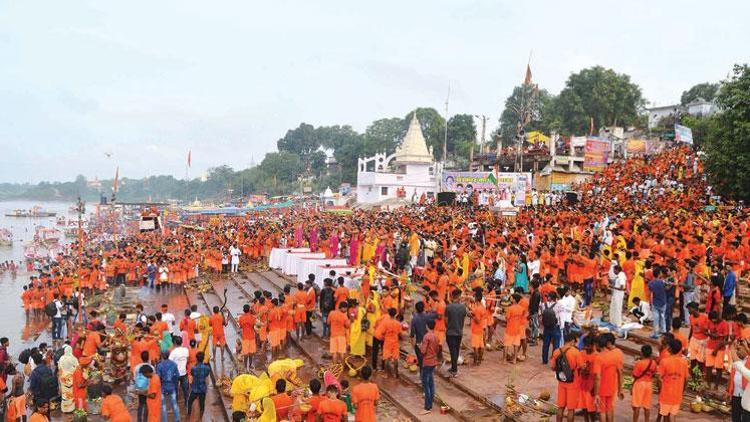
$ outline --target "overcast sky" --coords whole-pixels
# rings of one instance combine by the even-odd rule
[[[302,122],[318,125],[349,124],[361,131],[374,119],[403,115],[416,106],[431,106],[443,113],[447,89],[450,82],[450,113],[488,114],[493,130],[504,100],[523,79],[530,50],[534,82],[556,94],[570,73],[597,64],[629,74],[651,104],[664,105],[678,101],[682,91],[699,82],[722,80],[736,62],[747,62],[750,55],[749,1],[503,1],[435,0],[413,1],[200,1],[66,1],[0,0],[0,183],[73,179],[76,175],[113,177],[116,164],[126,178],[166,173],[184,178],[187,152],[192,149],[191,178],[222,163],[242,169],[275,149],[277,139]]]

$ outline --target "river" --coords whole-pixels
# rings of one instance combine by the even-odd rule
[[[76,218],[74,214],[69,213],[69,208],[73,203],[62,202],[8,201],[0,203],[0,228],[5,228],[11,230],[13,234],[13,247],[0,246],[0,262],[11,260],[21,263],[19,270],[15,276],[8,271],[0,273],[0,297],[2,301],[0,308],[0,337],[9,337],[11,345],[10,350],[15,354],[24,349],[24,343],[35,340],[40,329],[39,324],[27,324],[20,297],[23,290],[23,285],[28,284],[30,276],[23,261],[23,246],[32,240],[36,226],[56,227],[56,217],[31,218],[8,217],[4,215],[16,209],[29,209],[37,205],[48,211],[52,211],[71,219]]]

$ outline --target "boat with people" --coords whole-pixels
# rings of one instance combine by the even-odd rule
[[[58,214],[56,212],[48,211],[39,206],[35,206],[30,209],[16,209],[8,213],[4,213],[6,217],[33,218],[54,217]]]
[[[0,246],[12,246],[13,242],[13,235],[11,231],[7,229],[4,228],[0,228]]]
[[[54,244],[59,242],[62,236],[62,232],[55,228],[49,228],[41,226],[38,226],[35,233],[34,240],[41,243],[48,244]]]

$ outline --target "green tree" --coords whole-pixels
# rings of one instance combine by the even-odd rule
[[[746,65],[734,65],[732,78],[723,83],[716,97],[716,103],[721,111],[714,116],[705,145],[706,159],[705,164],[710,180],[720,194],[733,198],[750,200],[750,67]]]
[[[366,128],[363,141],[363,145],[362,156],[370,156],[379,152],[384,152],[388,155],[394,153],[396,148],[399,146],[405,135],[409,121],[405,122],[403,118],[384,118],[376,120]]]
[[[418,108],[405,116],[403,120],[406,128],[408,129],[408,125],[412,118],[413,113],[415,112],[420,123],[427,146],[432,148],[433,155],[436,160],[441,160],[445,138],[445,120],[434,108]]]
[[[504,108],[499,120],[499,128],[496,135],[500,136],[503,146],[509,146],[514,144],[518,128],[522,118],[522,114],[528,113],[530,119],[525,128],[526,132],[537,130],[548,132],[551,130],[556,130],[552,123],[555,118],[553,110],[554,104],[553,105],[554,98],[544,89],[540,90],[533,86],[529,85],[521,85],[514,88],[512,94],[506,99]]]
[[[684,106],[697,99],[701,98],[707,101],[713,101],[719,89],[719,84],[706,82],[695,85],[688,90],[683,92],[681,96],[681,104]]]
[[[627,74],[619,74],[612,70],[599,66],[595,66],[573,74],[569,77],[564,88],[556,100],[555,108],[560,124],[560,129],[567,134],[584,134],[589,132],[591,118],[593,118],[595,129],[604,126],[628,126],[639,122],[639,115],[645,104],[640,88],[632,82]]]
[[[468,114],[458,114],[451,117],[448,121],[448,153],[463,158],[468,159],[470,149],[473,142],[475,145],[475,153],[478,153],[478,144],[476,144],[477,130],[473,116]]]
[[[286,185],[296,182],[298,177],[302,174],[302,163],[299,155],[286,151],[275,152],[268,153],[258,167],[260,172],[267,178],[259,180],[263,186],[273,188],[275,193],[280,191],[276,190]]]
[[[304,157],[310,154],[321,146],[321,144],[314,126],[302,122],[297,128],[287,131],[284,137],[277,141],[277,147],[280,152],[290,152],[302,157]]]

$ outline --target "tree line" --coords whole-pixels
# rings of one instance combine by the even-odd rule
[[[457,168],[467,168],[472,145],[478,150],[476,125],[472,114],[457,114],[446,120],[434,108],[420,107],[401,117],[388,117],[375,120],[361,133],[348,125],[316,126],[305,123],[287,131],[277,142],[277,151],[266,154],[260,165],[240,170],[225,166],[210,168],[206,177],[187,181],[168,176],[153,176],[141,179],[123,179],[117,196],[119,200],[135,201],[176,199],[186,201],[198,198],[219,202],[251,193],[264,193],[272,196],[310,191],[318,193],[330,185],[334,189],[342,183],[356,184],[357,159],[380,152],[393,153],[401,143],[413,114],[417,115],[428,146],[437,160],[442,160],[444,137],[447,123],[447,158]],[[595,66],[570,75],[560,93],[555,96],[529,81],[515,88],[504,103],[497,129],[486,139],[491,150],[499,140],[503,145],[513,145],[521,122],[527,131],[555,132],[564,135],[584,135],[603,126],[646,128],[645,101],[640,88],[629,76],[600,66]],[[711,116],[674,116],[664,119],[656,129],[656,133],[671,131],[676,122],[692,128],[696,147],[703,148],[707,155],[707,169],[720,193],[743,198],[750,197],[750,88],[747,65],[737,65],[731,78],[721,83],[702,83],[685,90],[679,100],[685,105],[698,98],[716,102],[719,112]],[[37,184],[0,184],[0,199],[25,198],[43,200],[54,199],[97,198],[101,191],[90,187],[82,175],[72,182],[44,182]],[[102,184],[105,195],[110,196],[112,180],[103,180]]]

